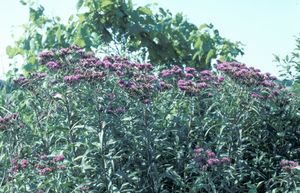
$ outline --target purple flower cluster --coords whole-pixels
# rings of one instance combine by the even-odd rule
[[[59,50],[52,49],[52,50],[40,52],[38,56],[40,62],[44,64],[48,62],[49,61],[54,60],[56,56],[66,57],[67,56],[71,54],[78,54],[83,55],[84,51],[79,47],[75,45],[73,45],[67,48],[63,48]]]
[[[275,96],[278,96],[282,90],[282,86],[275,82],[277,78],[269,73],[261,73],[261,71],[252,67],[247,67],[245,66],[247,65],[236,62],[224,62],[216,65],[216,69],[224,73],[240,84],[241,84],[257,89],[250,93],[251,97],[256,98],[271,98]],[[263,93],[259,92],[261,91],[265,91]]]
[[[65,159],[64,155],[58,155],[54,156],[52,161],[55,162],[60,162],[64,160]]]
[[[136,97],[141,101],[146,104],[149,104],[149,101],[144,99],[149,99],[149,97],[153,94],[158,92],[160,88],[159,87],[159,81],[157,77],[153,75],[149,74],[137,73],[133,75],[132,75],[131,79],[126,81],[126,80],[121,79],[119,82],[119,86],[129,93],[131,96]]]
[[[18,156],[14,157],[11,161],[11,167],[9,171],[13,174],[18,172],[19,170],[27,168],[29,164],[29,161],[25,158],[21,159],[20,160]]]
[[[172,77],[178,77],[182,78],[184,75],[184,73],[183,68],[182,70],[179,66],[175,65],[170,69],[165,69],[161,71],[159,75],[161,75],[159,76],[163,78]]]
[[[92,57],[80,59],[80,65],[82,65],[82,66],[87,68],[100,66],[103,65],[104,65],[102,61],[99,59],[93,56]]]
[[[74,75],[64,76],[64,78],[63,78],[65,82],[70,83],[68,84],[72,84],[76,82],[77,82],[83,78],[84,77],[80,74],[76,74]]]
[[[84,53],[83,49],[75,45],[73,45],[67,48],[63,48],[58,51],[58,54],[63,57],[65,57],[71,54],[77,53],[76,54],[84,55]]]
[[[39,80],[43,80],[47,75],[47,73],[39,72],[35,72],[37,73],[33,73],[29,74],[29,77],[25,77],[24,75],[20,75],[19,78],[15,79],[14,82],[16,84],[20,86],[24,86],[28,87],[29,86],[33,84],[31,83],[35,83]]]
[[[48,61],[53,59],[55,55],[56,55],[54,50],[49,50],[51,51],[44,51],[39,53],[38,57],[40,62],[42,63],[46,63]]]
[[[171,84],[169,84],[164,81],[159,81],[159,86],[162,91],[171,89],[172,87],[173,89],[173,85]]]
[[[23,76],[20,76],[20,77],[14,80],[14,83],[18,85],[22,86],[28,83],[30,81],[28,79]]]
[[[211,167],[220,166],[228,165],[231,163],[231,159],[228,157],[226,157],[218,158],[214,152],[210,150],[205,150],[202,148],[198,148],[194,149],[194,161],[196,165],[202,169],[213,168]]]
[[[17,113],[14,113],[7,115],[3,117],[0,117],[0,124],[6,124],[11,123],[11,121],[15,120],[17,118],[18,114]]]
[[[74,46],[69,48],[64,48],[58,51],[53,50],[49,52],[41,53],[40,57],[50,59],[46,65],[50,69],[61,68],[66,63],[73,66],[68,66],[64,75],[64,82],[70,85],[83,79],[89,81],[98,80],[102,80],[105,75],[110,76],[117,77],[120,86],[125,90],[135,96],[139,95],[139,99],[149,99],[151,94],[176,88],[191,96],[197,95],[203,91],[210,92],[213,96],[213,90],[218,89],[220,84],[224,83],[225,77],[216,75],[213,71],[209,70],[198,71],[194,68],[190,67],[186,67],[182,68],[176,65],[168,69],[163,69],[158,76],[153,75],[152,70],[153,68],[151,64],[147,63],[144,64],[130,61],[126,58],[118,56],[107,56],[102,59],[98,58],[92,53],[86,53],[78,47]],[[246,85],[251,87],[249,95],[257,99],[273,97],[280,95],[282,88],[275,81],[277,78],[268,73],[263,74],[257,69],[250,67],[249,69],[246,65],[236,62],[224,62],[217,65],[216,69],[242,84]],[[65,57],[59,63],[54,56],[67,56],[71,55],[74,61],[64,62]]]
[[[62,66],[57,62],[53,61],[49,61],[46,65],[46,67],[50,69],[51,70],[58,69]]]
[[[221,82],[218,78],[213,75],[211,71],[197,72],[195,68],[188,67],[184,68],[175,65],[170,69],[161,71],[159,78],[151,73],[153,66],[149,63],[137,63],[129,61],[128,59],[117,56],[106,56],[101,60],[93,54],[85,53],[81,53],[79,57],[77,57],[77,61],[69,62],[67,63],[72,65],[73,70],[69,71],[69,66],[68,71],[63,78],[66,83],[70,85],[83,79],[87,80],[102,79],[106,73],[119,78],[119,85],[127,91],[143,100],[147,101],[152,93],[163,91],[176,87],[176,82],[164,79],[165,77],[172,76],[178,80],[178,88],[187,92],[197,93],[202,89],[207,88],[212,84],[217,84]],[[66,56],[74,53],[78,55],[79,47],[75,48],[64,48],[58,51],[51,51],[51,54],[47,53],[40,54],[41,57],[51,58],[46,65],[49,69],[56,69],[60,68],[65,64],[52,60],[56,56]]]
[[[35,168],[37,169],[39,174],[42,175],[47,175],[47,174],[52,172],[56,170],[65,170],[66,168],[66,166],[62,164],[58,164],[59,162],[63,162],[65,160],[65,156],[63,155],[47,156],[49,155],[41,155],[39,158],[38,162],[35,164]]]
[[[224,81],[224,77],[218,77],[214,75],[212,71],[208,70],[200,71],[200,72],[195,69],[196,68],[187,67],[183,68],[183,69],[178,66],[174,65],[171,69],[166,69],[161,71],[159,75],[163,82],[162,86],[165,91],[165,86],[168,85],[167,88],[172,88],[172,86],[169,86],[174,84],[174,81],[177,81],[177,87],[182,91],[183,91],[188,94],[194,94],[198,93],[202,90],[211,87],[215,87],[222,83]]]
[[[64,155],[56,155],[54,156],[42,155],[37,158],[30,159],[29,163],[29,159],[24,158],[20,160],[19,156],[14,157],[11,161],[10,173],[14,174],[27,168],[30,169],[37,170],[37,172],[41,175],[45,175],[56,170],[65,170],[66,166],[63,164],[61,164],[65,159]]]
[[[236,62],[225,62],[217,64],[216,69],[220,71],[224,72],[228,75],[239,80],[239,81],[243,81],[243,83],[248,84],[262,85],[266,87],[273,87],[277,85],[274,82],[277,78],[269,73],[261,73],[259,69],[256,69],[252,67],[247,67],[245,66],[247,65]]]
[[[281,160],[280,165],[283,171],[285,171],[289,173],[292,173],[293,169],[294,169],[299,166],[299,163],[294,161],[286,160]]]

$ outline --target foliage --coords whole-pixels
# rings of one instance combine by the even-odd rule
[[[168,65],[177,64],[191,66],[201,69],[209,69],[211,64],[211,60],[217,58],[221,60],[233,60],[237,56],[243,54],[240,42],[234,43],[220,36],[218,30],[214,29],[212,25],[203,25],[198,28],[193,24],[187,21],[182,14],[177,13],[174,17],[169,11],[159,8],[158,10],[152,9],[150,5],[137,7],[135,8],[130,0],[103,0],[99,1],[93,0],[78,0],[78,12],[76,16],[71,16],[67,25],[63,24],[58,17],[53,18],[49,18],[44,15],[44,9],[41,5],[29,4],[30,16],[29,22],[25,27],[24,36],[18,39],[14,46],[7,46],[7,53],[11,59],[20,54],[25,60],[24,71],[31,72],[37,69],[38,63],[36,56],[38,52],[45,49],[60,48],[75,44],[83,48],[88,51],[93,50],[100,53],[104,49],[106,54],[108,49],[118,54],[137,51],[143,53],[144,58],[149,57],[151,63]]]
[[[39,71],[19,77],[12,82],[12,87],[3,89],[0,125],[1,129],[0,140],[1,161],[0,170],[1,181],[0,188],[2,192],[180,192],[285,192],[297,191],[300,186],[298,167],[300,140],[299,126],[300,122],[299,107],[295,96],[276,81],[274,77],[239,63],[225,62],[216,65],[214,70],[197,71],[196,68],[175,66],[161,70],[147,63],[143,64],[117,56],[108,56],[101,59],[89,52],[85,52],[76,46],[72,47],[45,51],[39,54]]]
[[[300,46],[300,37],[296,38],[296,48],[290,54],[285,56],[284,58],[280,58],[279,56],[275,55],[275,62],[277,62],[281,68],[281,72],[280,76],[285,79],[284,81],[288,86],[292,86],[293,88],[296,92],[298,95],[300,92]]]

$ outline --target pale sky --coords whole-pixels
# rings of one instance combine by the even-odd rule
[[[270,72],[276,75],[278,74],[278,69],[277,64],[273,62],[273,54],[284,56],[290,52],[295,48],[295,36],[300,34],[300,26],[299,22],[300,14],[300,0],[132,0],[136,5],[143,5],[156,2],[159,6],[169,10],[173,13],[182,12],[190,21],[198,26],[204,23],[212,23],[222,36],[234,41],[240,41],[245,45],[244,49],[245,55],[238,60],[245,63],[250,66],[255,66],[265,72]],[[18,0],[0,0],[0,23],[1,27],[0,34],[0,76],[8,69],[9,61],[6,56],[5,49],[7,45],[12,44],[13,40],[11,36],[13,34],[17,37],[22,36],[22,30],[19,26],[28,21],[28,9],[20,4]],[[40,3],[45,7],[47,16],[60,16],[65,22],[70,15],[75,13],[77,0],[40,0]]]

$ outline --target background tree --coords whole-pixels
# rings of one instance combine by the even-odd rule
[[[37,54],[40,50],[66,47],[73,44],[83,47],[87,51],[91,50],[98,52],[104,49],[110,49],[111,53],[119,54],[137,51],[141,53],[142,58],[148,57],[152,63],[157,65],[161,64],[168,65],[177,64],[191,66],[201,69],[210,69],[211,59],[230,60],[234,60],[236,56],[244,54],[240,42],[233,43],[220,35],[218,31],[211,25],[204,24],[199,27],[189,22],[183,15],[179,13],[174,16],[167,10],[150,5],[135,7],[131,0],[78,0],[77,7],[77,14],[70,17],[67,25],[61,22],[59,17],[49,18],[44,14],[44,7],[37,4],[23,0],[20,2],[29,7],[30,16],[29,21],[24,28],[24,36],[18,39],[13,46],[7,46],[7,53],[11,59],[20,54],[25,60],[24,70],[29,72],[37,68]]]
[[[292,86],[295,91],[299,94],[300,94],[300,36],[297,36],[295,42],[296,40],[296,47],[291,53],[287,55],[283,58],[281,58],[277,55],[275,55],[275,60],[279,65],[280,68],[281,66],[281,73],[280,75],[283,79],[284,77],[284,83],[288,86]]]

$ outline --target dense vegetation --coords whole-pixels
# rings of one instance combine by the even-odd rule
[[[136,63],[117,56],[100,59],[89,53],[85,53],[81,48],[73,47],[47,51],[40,54],[41,71],[33,73],[26,77],[22,76],[14,80],[14,86],[2,99],[1,137],[2,145],[2,190],[9,192],[18,192],[39,190],[54,192],[69,192],[87,189],[92,192],[243,192],[249,190],[263,192],[275,190],[280,191],[292,191],[299,185],[299,172],[296,168],[299,154],[299,128],[300,120],[298,105],[293,95],[277,82],[275,77],[261,73],[257,69],[247,68],[244,64],[223,62],[217,65],[215,72],[209,70],[199,71],[190,67],[182,68],[178,66],[158,71],[150,64]]]
[[[25,58],[24,75],[8,74],[8,79],[1,89],[0,130],[0,192],[155,192],[159,193],[178,192],[300,192],[300,170],[298,166],[300,151],[300,107],[298,95],[274,76],[232,60],[241,52],[239,46],[221,37],[209,25],[205,28],[214,32],[202,31],[178,15],[174,19],[170,13],[161,9],[156,13],[147,6],[134,8],[129,1],[107,0],[97,1],[87,0],[78,2],[78,8],[86,7],[85,12],[79,14],[77,19],[71,19],[68,25],[61,24],[55,19],[49,19],[44,16],[42,7],[36,8],[30,7],[31,17],[25,37],[16,42],[16,46],[7,49],[12,58],[20,53]],[[148,36],[157,45],[165,46],[178,51],[172,52],[154,51],[150,40],[140,34],[142,30],[147,30]],[[138,25],[136,33],[129,30],[134,24]],[[210,63],[212,58],[222,59],[216,64]],[[42,30],[47,34],[46,39],[41,40]],[[151,62],[142,62],[148,54]],[[183,39],[172,38],[171,34],[176,34]],[[130,51],[137,51],[137,57],[133,57]],[[191,46],[199,40],[201,46]],[[76,30],[70,31],[72,25],[77,26]],[[116,52],[109,49],[112,45],[116,48]],[[206,53],[206,43],[211,46]],[[98,13],[102,17],[93,17]],[[150,30],[144,25],[149,24]],[[99,53],[106,53],[105,57]],[[212,57],[209,52],[215,53]],[[189,30],[184,34],[184,29]],[[109,23],[111,17],[113,22]]]

